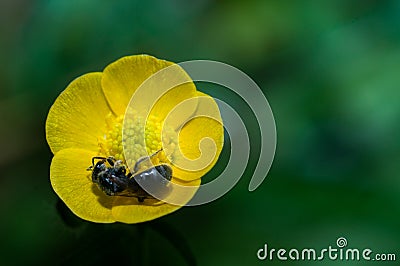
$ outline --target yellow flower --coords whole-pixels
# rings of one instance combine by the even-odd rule
[[[155,164],[165,163],[171,166],[173,173],[171,183],[195,187],[194,192],[183,196],[186,203],[190,200],[201,183],[201,177],[213,167],[221,151],[223,143],[223,128],[218,107],[211,97],[198,91],[193,83],[184,71],[175,64],[146,55],[124,57],[107,66],[103,72],[85,74],[71,82],[55,101],[49,112],[46,123],[46,139],[54,156],[50,168],[50,176],[51,184],[55,192],[76,215],[88,221],[103,223],[121,222],[126,223],[138,223],[154,219],[175,211],[181,207],[154,199],[146,199],[140,203],[136,197],[108,196],[92,182],[92,172],[86,169],[92,165],[92,158],[96,156],[106,157],[113,156],[118,160],[122,160],[132,171],[132,165],[141,157],[164,149],[150,160]],[[139,104],[129,104],[130,100],[143,82],[155,73],[170,66],[175,66],[180,69],[180,74],[188,78],[189,82],[175,87],[167,92],[153,104],[151,100],[154,96],[150,90],[140,94]],[[200,160],[199,166],[208,160],[208,165],[194,169],[183,166],[187,161],[192,162],[209,154],[205,160]],[[148,109],[150,115],[144,116],[143,109]],[[213,118],[202,116],[205,111]],[[211,137],[213,143],[203,140]],[[175,110],[180,104],[183,108]],[[175,194],[173,189],[170,193]],[[195,99],[203,100],[189,101]]]

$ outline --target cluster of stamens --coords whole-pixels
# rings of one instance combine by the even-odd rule
[[[172,128],[165,126],[163,130],[160,119],[153,115],[151,115],[146,119],[138,114],[135,110],[128,110],[125,120],[123,115],[116,117],[110,113],[106,118],[106,133],[98,138],[99,148],[99,154],[103,156],[113,156],[116,160],[120,160],[125,164],[132,167],[139,158],[150,155],[162,149],[166,148],[172,153],[177,145],[176,135]],[[165,152],[160,152],[150,160],[153,164],[166,163],[171,163],[166,157]]]

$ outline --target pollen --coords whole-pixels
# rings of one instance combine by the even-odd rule
[[[150,115],[147,119],[137,114],[134,110],[130,110],[128,114],[128,118],[124,120],[124,116],[120,116],[116,117],[110,113],[105,119],[106,127],[106,131],[103,136],[98,136],[99,154],[106,157],[112,156],[117,160],[121,160],[129,166],[133,166],[138,159],[142,157],[151,155],[162,149],[167,149],[173,152],[178,142],[175,138],[176,134],[173,129],[167,126],[163,127],[158,117],[154,115]],[[161,152],[152,158],[151,162],[154,164],[167,163],[171,163],[166,156],[164,152]],[[174,157],[169,158],[173,160]]]

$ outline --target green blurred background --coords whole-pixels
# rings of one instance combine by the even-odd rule
[[[32,265],[46,263],[53,265],[99,265],[112,262],[140,265],[285,265],[278,261],[258,261],[256,253],[265,243],[274,248],[324,248],[335,243],[338,237],[347,237],[349,248],[371,248],[374,252],[395,253],[400,261],[400,229],[400,122],[400,2],[371,0],[287,1],[243,1],[175,0],[171,1],[43,0],[1,0],[0,5],[0,111],[1,115],[0,192],[0,257],[2,265]],[[237,186],[221,199],[200,207],[187,207],[153,222],[137,225],[114,224],[104,225],[82,221],[71,214],[53,192],[49,180],[49,167],[52,156],[45,140],[45,121],[50,105],[71,80],[84,73],[101,70],[111,62],[125,55],[143,53],[176,62],[195,59],[212,59],[233,65],[244,71],[258,83],[267,97],[275,115],[278,138],[276,157],[269,175],[260,188],[250,193],[247,188],[259,154],[259,134],[250,109],[234,95],[228,92],[217,95],[212,85],[202,84],[198,89],[221,98],[235,107],[246,120],[252,142],[251,158],[246,173]],[[289,265],[365,265],[365,262],[327,261],[319,262],[286,262]],[[221,172],[230,152],[225,149],[219,163],[207,178],[211,178]],[[395,261],[386,265],[397,265]]]

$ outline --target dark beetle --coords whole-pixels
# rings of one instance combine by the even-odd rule
[[[92,171],[92,181],[106,194],[110,196],[118,196],[137,197],[139,202],[143,202],[146,199],[154,199],[154,197],[148,193],[136,181],[145,182],[146,186],[150,186],[158,195],[167,196],[170,191],[168,184],[172,177],[172,168],[166,164],[157,165],[141,172],[137,173],[140,163],[152,157],[162,150],[160,150],[149,157],[141,157],[136,163],[134,169],[134,174],[130,173],[126,174],[126,167],[121,160],[116,160],[112,157],[92,157],[92,165],[87,169]],[[96,163],[95,165],[95,160],[100,160]]]

